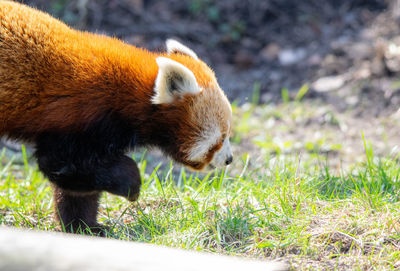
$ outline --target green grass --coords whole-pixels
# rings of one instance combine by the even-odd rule
[[[213,172],[207,175],[196,174],[171,166],[161,170],[153,166],[144,158],[137,158],[143,179],[140,199],[135,203],[129,203],[125,199],[106,194],[102,197],[99,218],[100,222],[110,226],[109,238],[159,244],[193,250],[204,251],[262,259],[281,259],[289,262],[294,270],[388,270],[400,267],[400,169],[397,157],[379,158],[374,156],[372,148],[364,141],[366,149],[364,163],[357,163],[345,171],[336,171],[326,163],[315,163],[315,156],[305,159],[302,155],[283,156],[272,151],[268,158],[256,159],[247,154],[239,155],[233,166],[225,171]],[[21,161],[11,160],[2,152],[0,170],[0,225],[55,231],[58,227],[53,218],[51,190],[48,183],[33,163],[29,164],[25,153]],[[245,135],[236,135],[247,128],[239,125],[233,138]]]

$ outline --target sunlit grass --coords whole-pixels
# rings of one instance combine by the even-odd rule
[[[378,270],[399,268],[400,262],[400,206],[399,201],[400,169],[397,157],[379,158],[374,156],[372,147],[360,136],[366,147],[364,163],[356,163],[348,169],[340,171],[330,168],[329,163],[315,163],[315,157],[305,158],[301,155],[285,156],[272,152],[267,159],[244,154],[237,159],[233,166],[225,171],[212,172],[206,175],[192,173],[171,165],[163,168],[151,166],[145,155],[134,157],[140,168],[143,182],[140,199],[135,203],[130,203],[122,198],[107,194],[103,195],[98,217],[100,222],[109,227],[108,238],[151,243],[202,251],[206,251],[264,259],[282,259],[290,262],[294,269],[311,270],[321,269],[338,270],[348,269],[363,270],[374,268]],[[34,163],[28,163],[27,155],[23,155],[22,161],[11,160],[2,153],[0,169],[0,225],[52,231],[59,230],[53,218],[51,188]],[[240,125],[236,133],[244,133],[247,128]]]

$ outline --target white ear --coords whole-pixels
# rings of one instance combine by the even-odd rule
[[[171,103],[176,99],[187,93],[194,94],[200,92],[200,90],[194,75],[190,70],[183,65],[177,62],[165,57],[158,57],[156,60],[159,68],[154,87],[155,95],[152,99],[152,103],[156,104],[167,103]]]
[[[195,52],[189,48],[175,40],[171,39],[169,39],[166,41],[166,45],[168,54],[177,53],[179,53],[187,55],[192,57],[196,59],[198,59],[198,58]]]

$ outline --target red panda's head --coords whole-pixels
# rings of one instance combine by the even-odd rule
[[[174,40],[167,40],[167,54],[157,57],[158,71],[154,87],[154,95],[152,99],[152,103],[162,107],[166,118],[169,118],[173,126],[168,136],[172,137],[173,147],[168,150],[169,155],[177,161],[194,170],[208,170],[218,167],[224,167],[232,162],[232,153],[229,140],[232,121],[232,111],[230,103],[218,84],[213,72],[205,63],[198,59],[197,55],[190,49]]]

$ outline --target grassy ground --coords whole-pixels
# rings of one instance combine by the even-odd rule
[[[291,140],[276,141],[276,130],[284,134],[290,134],[291,123],[303,118],[315,119],[316,114],[320,114],[316,107],[293,101],[277,107],[255,107],[250,104],[243,107],[234,107],[236,127],[233,139],[237,157],[235,163],[225,171],[213,172],[207,175],[193,174],[173,165],[159,168],[149,156],[135,153],[134,157],[139,164],[144,179],[140,200],[132,204],[121,198],[106,194],[102,197],[98,220],[112,227],[108,237],[119,239],[153,243],[194,250],[205,251],[263,259],[281,259],[289,262],[294,270],[387,270],[400,268],[400,171],[398,154],[378,155],[373,152],[374,142],[363,138],[360,130],[356,144],[363,146],[365,152],[343,168],[331,165],[329,154],[338,155],[332,160],[341,161],[340,154],[346,144],[338,137],[331,136],[331,132],[339,129],[342,117],[325,110],[324,117],[329,112],[329,127],[319,126],[320,141],[316,141],[305,136]],[[0,161],[0,224],[5,225],[51,231],[58,230],[53,217],[51,190],[47,182],[34,164],[28,162],[27,155],[11,158],[3,152]]]

